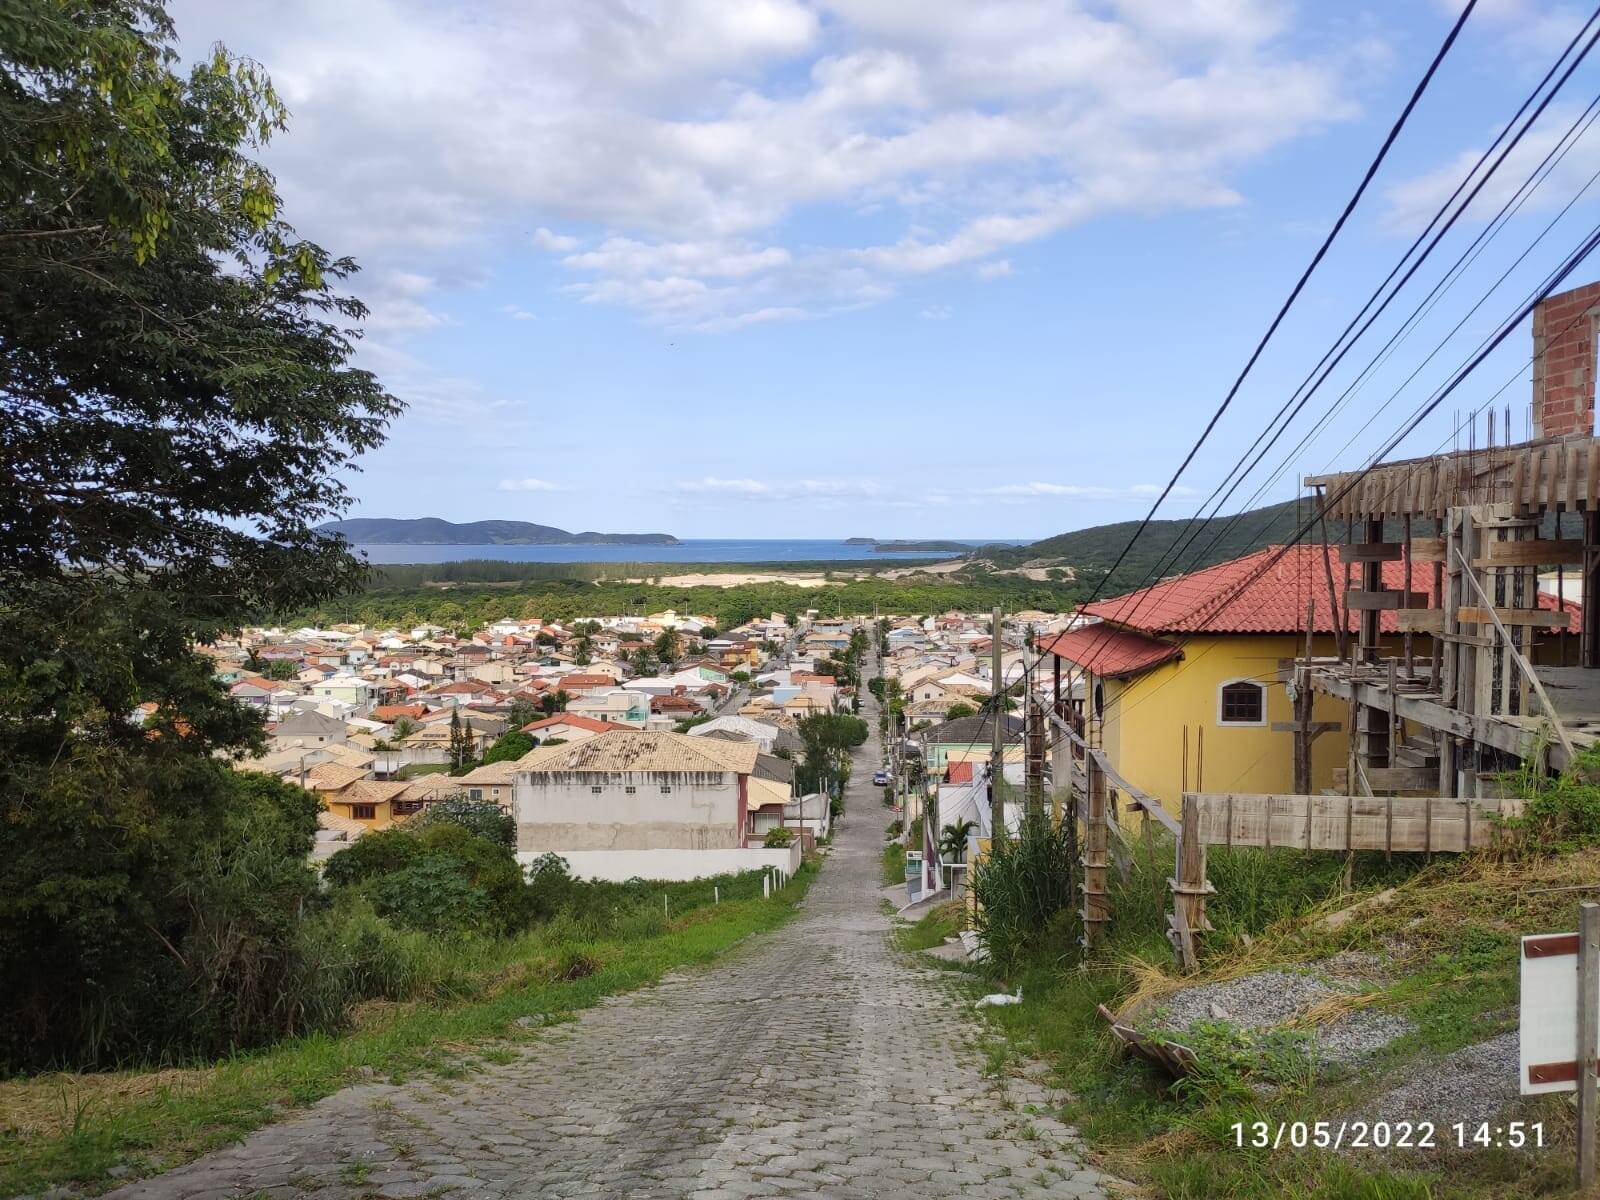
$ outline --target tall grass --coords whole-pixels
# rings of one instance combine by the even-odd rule
[[[1064,824],[1058,828],[1042,815],[1032,814],[1025,818],[1016,837],[992,842],[989,857],[974,869],[972,885],[977,905],[975,927],[995,971],[1009,979],[1031,961],[1041,956],[1062,960],[1072,954],[1079,925],[1075,910],[1071,832]]]

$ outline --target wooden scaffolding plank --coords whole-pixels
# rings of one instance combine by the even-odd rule
[[[1474,560],[1473,566],[1477,568],[1516,567],[1534,567],[1547,565],[1582,564],[1584,548],[1581,539],[1527,539],[1516,541],[1490,541],[1484,547],[1484,556]]]
[[[1431,562],[1444,562],[1446,551],[1444,537],[1414,537],[1411,542],[1411,556],[1414,563]]]
[[[1402,543],[1375,542],[1373,543],[1347,543],[1339,545],[1340,559],[1345,562],[1368,562],[1401,561],[1404,548]]]
[[[1493,612],[1502,625],[1560,629],[1569,626],[1570,612],[1528,608],[1506,608],[1496,607]],[[1488,610],[1481,607],[1461,606],[1458,610],[1458,620],[1465,623],[1491,624],[1493,620]]]
[[[1185,793],[1186,810],[1197,814],[1198,838],[1202,844],[1333,851],[1382,850],[1398,853],[1461,852],[1490,844],[1497,831],[1496,815],[1513,816],[1522,812],[1522,800],[1415,797],[1365,797],[1276,794]]]
[[[1402,632],[1421,632],[1438,635],[1443,629],[1443,611],[1438,609],[1415,608],[1396,611],[1397,628]]]

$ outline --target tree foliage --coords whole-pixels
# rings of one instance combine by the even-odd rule
[[[263,73],[219,49],[184,75],[176,71],[175,33],[156,0],[18,0],[0,21],[0,947],[0,1063],[74,1062],[245,1045],[296,1027],[317,1005],[293,1000],[304,964],[300,925],[311,893],[306,815],[285,792],[232,774],[222,756],[262,749],[260,719],[232,703],[193,648],[259,613],[320,604],[360,583],[363,571],[346,546],[312,531],[347,503],[340,477],[352,457],[380,442],[399,406],[369,373],[351,367],[351,326],[365,310],[342,290],[355,265],[299,238],[281,216],[274,181],[252,156],[286,116]]]

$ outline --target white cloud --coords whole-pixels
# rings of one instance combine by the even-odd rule
[[[524,321],[533,321],[538,319],[536,314],[513,304],[502,305],[500,311],[515,320]]]
[[[845,311],[895,295],[901,277],[969,266],[988,279],[1010,271],[1007,255],[1100,214],[1235,204],[1230,177],[1274,146],[1352,114],[1340,61],[1309,58],[1286,39],[1289,0],[1216,0],[1178,5],[1156,0],[927,0],[911,7],[872,0],[532,0],[524,5],[416,0],[287,0],[267,7],[175,0],[174,14],[190,54],[219,38],[267,66],[294,114],[292,130],[269,151],[292,217],[311,235],[370,264],[427,274],[441,288],[482,279],[511,231],[570,276],[578,300],[624,307],[656,325],[713,332]],[[421,311],[393,315],[391,329],[425,328]]]
[[[949,319],[953,313],[953,308],[946,304],[936,304],[927,306],[921,310],[920,315],[925,320],[941,321]]]
[[[576,249],[579,244],[578,238],[556,234],[544,227],[538,227],[532,236],[533,243],[537,248],[552,252],[567,252]]]
[[[1468,219],[1489,220],[1514,196],[1548,154],[1559,145],[1581,110],[1573,105],[1553,104],[1540,120],[1507,155],[1465,213]],[[1385,220],[1395,229],[1412,233],[1423,228],[1471,171],[1472,182],[1461,194],[1467,194],[1499,157],[1498,149],[1480,170],[1474,171],[1484,148],[1462,150],[1451,161],[1388,188]],[[1591,125],[1570,146],[1526,200],[1521,212],[1532,212],[1561,206],[1600,169],[1600,133]]]
[[[497,484],[498,490],[510,492],[551,492],[564,490],[559,484],[536,478],[522,478],[520,479],[503,479]]]
[[[1001,259],[980,264],[977,268],[976,273],[981,279],[992,280],[1010,276],[1015,273],[1013,267],[1009,260]]]

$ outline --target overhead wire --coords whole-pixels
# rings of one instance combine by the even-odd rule
[[[1394,299],[1436,248],[1443,237],[1460,218],[1559,93],[1571,76],[1600,38],[1600,27],[1590,31],[1600,20],[1600,7],[1597,7],[1582,27],[1505,126],[1495,140],[1463,178],[1451,195],[1440,207],[1428,224],[1350,322],[1297,389],[1284,403],[1252,445],[1236,462],[1222,481],[1186,524],[1184,531],[1145,574],[1138,585],[1127,593],[1130,600],[1135,598],[1153,578],[1159,578],[1214,520],[1221,507],[1277,441],[1310,399],[1326,380],[1331,372]],[[1515,126],[1586,34],[1590,34],[1587,42],[1533,112],[1521,126],[1487,171],[1483,171],[1484,165],[1507,134]],[[1404,276],[1377,308],[1367,318],[1353,338],[1349,335],[1422,242],[1442,218],[1445,223],[1437,231],[1427,247],[1406,272]],[[1441,279],[1430,296],[1448,288],[1453,272],[1480,243],[1485,242],[1485,233],[1492,241],[1491,222],[1451,269]],[[1238,514],[1215,533],[1209,545],[1214,547],[1242,514]],[[1477,182],[1465,199],[1458,204],[1463,190],[1476,178]],[[1261,438],[1275,426],[1279,426],[1265,446],[1261,447]],[[1519,189],[1502,207],[1503,215],[1523,189]],[[1138,536],[1137,531],[1119,558],[1119,563]],[[1533,181],[1545,163],[1541,163],[1530,175],[1529,182]],[[1212,507],[1212,515],[1201,519],[1208,505]],[[1569,129],[1568,134],[1557,146],[1567,143],[1573,129]],[[1549,161],[1556,148],[1552,148],[1545,161]],[[1573,126],[1574,130],[1583,119],[1581,115]],[[1244,465],[1254,452],[1255,456],[1248,466]],[[1218,499],[1224,488],[1228,491]]]

